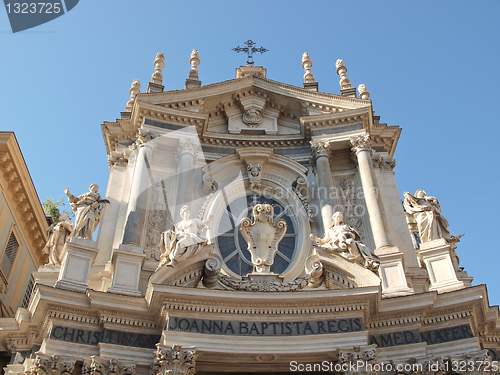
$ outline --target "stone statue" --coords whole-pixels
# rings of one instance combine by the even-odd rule
[[[65,193],[68,197],[69,202],[75,214],[75,224],[71,236],[93,240],[93,234],[99,224],[105,205],[106,204],[111,203],[107,199],[102,200],[101,196],[98,192],[99,186],[93,183],[89,188],[89,192],[76,197],[70,193],[69,188],[65,188]]]
[[[330,227],[323,238],[319,238],[311,234],[310,237],[319,247],[338,254],[348,260],[361,264],[365,267],[373,271],[377,271],[380,264],[379,258],[365,245],[360,240],[360,234],[353,228],[343,222],[343,214],[340,212],[336,212],[332,218],[332,223]]]
[[[49,255],[49,260],[48,264],[53,265],[60,265],[64,257],[63,248],[65,244],[67,239],[70,235],[73,230],[73,225],[70,219],[69,221],[67,213],[62,213],[59,218],[58,222],[51,225],[48,229],[48,239],[46,244],[43,250],[44,253]]]
[[[453,242],[455,236],[451,235],[448,229],[449,223],[441,214],[441,208],[438,200],[434,197],[427,196],[426,192],[422,190],[417,190],[414,196],[406,191],[404,194],[404,206],[407,212],[413,215],[415,218],[419,232],[421,242],[423,243],[442,238],[449,242]]]
[[[167,230],[161,234],[159,247],[161,254],[159,267],[165,263],[172,264],[182,260],[188,258],[195,253],[202,247],[208,243],[207,235],[208,225],[198,218],[190,219],[190,208],[186,205],[181,208],[180,213],[182,220],[175,225],[175,230]]]
[[[256,204],[252,211],[252,215],[253,221],[249,218],[243,218],[239,225],[239,229],[248,245],[247,250],[251,253],[251,257],[255,272],[260,273],[269,273],[271,265],[274,263],[274,256],[277,251],[278,245],[286,233],[287,227],[285,220],[281,219],[274,223],[274,209],[272,205],[268,204]]]

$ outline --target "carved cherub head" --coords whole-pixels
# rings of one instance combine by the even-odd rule
[[[263,167],[259,164],[249,164],[247,168],[251,175],[253,176],[257,176],[259,175],[262,168]]]
[[[255,222],[260,221],[262,222],[267,221],[272,222],[274,215],[274,209],[272,205],[268,204],[258,204],[253,207],[252,213]]]

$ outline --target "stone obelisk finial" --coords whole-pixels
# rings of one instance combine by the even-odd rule
[[[313,65],[310,58],[309,54],[305,51],[302,57],[302,66],[305,72],[304,75],[304,80],[303,87],[306,89],[312,90],[314,91],[318,91],[318,83],[314,81],[314,76],[311,69],[312,65]]]
[[[340,94],[342,96],[351,96],[356,97],[356,89],[351,87],[351,85],[350,81],[347,77],[346,73],[347,69],[343,60],[339,59],[336,62],[337,73],[340,77],[340,81],[339,82],[341,87]]]
[[[140,93],[140,89],[141,85],[139,80],[134,80],[131,85],[131,87],[129,91],[130,93],[130,98],[126,106],[126,112],[131,112],[137,95]]]
[[[162,74],[162,70],[165,66],[165,59],[163,53],[157,53],[154,63],[155,71],[152,75],[151,82],[149,82],[147,92],[152,93],[163,92],[164,88],[162,84],[162,80],[163,78]]]
[[[366,85],[362,84],[361,83],[358,87],[359,97],[360,99],[364,99],[367,100],[370,98],[370,94],[367,89]]]
[[[199,87],[201,87],[201,81],[199,81],[199,77],[198,66],[200,62],[199,54],[197,49],[193,49],[193,50],[190,56],[190,64],[191,66],[188,79],[186,79],[185,88],[188,89]]]

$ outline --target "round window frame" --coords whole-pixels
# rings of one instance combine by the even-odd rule
[[[309,238],[310,228],[310,222],[302,204],[291,188],[285,188],[280,184],[268,180],[263,182],[261,191],[263,196],[274,200],[278,202],[284,207],[288,208],[288,215],[295,225],[296,239],[294,254],[288,266],[280,276],[286,282],[296,279],[304,274],[304,265],[307,258],[313,249]],[[223,215],[228,204],[238,198],[253,194],[247,184],[243,184],[241,180],[235,180],[225,186],[221,187],[215,195],[210,207],[209,212],[213,215],[211,222],[213,226],[210,230],[217,255],[221,256],[217,241],[219,230],[219,226]],[[242,279],[242,276],[234,272],[222,261],[222,269],[226,274],[238,279]]]

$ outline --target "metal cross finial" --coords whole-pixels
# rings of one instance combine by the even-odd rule
[[[239,46],[231,50],[238,52],[246,52],[248,55],[247,65],[252,66],[254,65],[253,57],[253,53],[260,52],[261,54],[268,51],[268,49],[262,47],[258,48],[254,47],[255,43],[250,39],[247,41],[243,43],[248,46],[246,47],[241,47]]]

